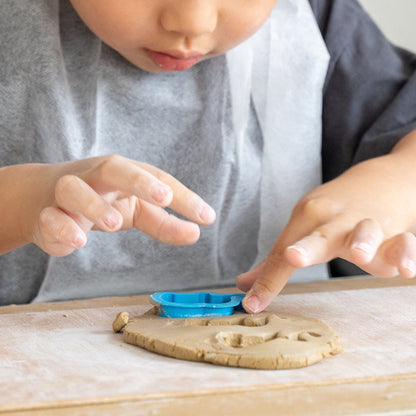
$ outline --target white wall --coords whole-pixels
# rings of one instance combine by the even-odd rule
[[[391,41],[396,44],[416,52],[416,0],[359,0],[364,7],[370,14]]]

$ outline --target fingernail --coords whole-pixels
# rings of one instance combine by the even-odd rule
[[[86,240],[85,236],[80,233],[76,235],[73,241],[73,244],[75,248],[80,248],[84,246],[86,242]]]
[[[213,208],[208,205],[209,204],[204,203],[201,210],[200,211],[199,215],[201,220],[206,223],[212,223],[214,222],[216,218],[216,214]]]
[[[250,295],[245,297],[244,306],[252,313],[258,313],[260,310],[260,301],[257,295]]]
[[[370,254],[373,252],[373,246],[370,244],[366,242],[356,242],[352,244],[351,248],[357,250],[361,251],[365,253]]]
[[[408,270],[412,276],[414,276],[416,272],[416,265],[414,261],[410,259],[405,259],[402,264],[404,268]]]
[[[303,257],[307,257],[307,251],[301,246],[295,243],[295,244],[288,246],[287,249],[292,249],[298,251]]]
[[[113,229],[119,225],[120,221],[120,215],[115,213],[110,213],[112,214],[108,214],[103,220],[104,223],[108,228]]]
[[[170,202],[172,195],[172,191],[169,186],[164,185],[160,185],[158,184],[153,187],[150,193],[153,200],[160,204],[167,204]]]
[[[303,247],[300,243],[296,243],[286,248],[289,250],[293,250],[297,252],[300,257],[300,262],[298,266],[302,266],[303,267],[311,265],[310,255],[305,247]]]

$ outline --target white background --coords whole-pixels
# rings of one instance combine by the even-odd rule
[[[358,0],[370,14],[387,36],[393,43],[416,52],[416,0]]]

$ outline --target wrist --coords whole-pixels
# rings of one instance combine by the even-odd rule
[[[47,165],[43,164],[23,164],[4,167],[0,169],[0,188],[2,193],[1,200],[0,214],[2,219],[0,226],[1,233],[0,250],[1,254],[32,242],[38,216],[49,196],[47,197],[49,187],[47,183],[51,181],[50,175],[47,174]]]

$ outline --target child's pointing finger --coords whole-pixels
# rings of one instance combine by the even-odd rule
[[[243,306],[248,313],[258,313],[265,309],[282,289],[295,270],[294,266],[290,266],[284,258],[276,252],[272,251],[265,260],[252,270],[244,275],[243,274],[245,280],[250,280],[250,274],[257,277],[250,290],[247,294],[243,301]]]

